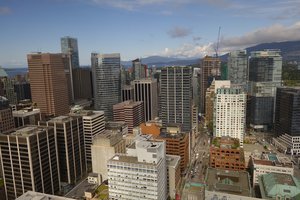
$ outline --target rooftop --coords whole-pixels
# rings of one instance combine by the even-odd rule
[[[239,148],[240,144],[239,140],[235,138],[232,138],[228,136],[224,137],[217,137],[213,139],[212,144],[215,147],[231,149],[235,149]]]
[[[221,192],[238,195],[245,196],[252,196],[248,172],[242,171],[235,171],[216,169],[212,168],[208,168],[206,176],[206,190],[211,191],[216,191]]]
[[[261,152],[263,153],[259,154],[252,155],[253,163],[259,165],[264,165],[273,166],[284,167],[293,168],[293,164],[290,159],[284,156],[280,156],[275,153],[269,152]]]
[[[34,109],[30,107],[31,108],[25,108],[20,110],[14,111],[12,111],[13,116],[16,117],[25,117],[33,115],[38,114],[40,113],[40,109]]]
[[[174,155],[170,155],[166,154],[166,161],[168,166],[170,167],[174,167],[174,168],[179,164],[180,160],[180,156]]]
[[[22,195],[15,200],[74,200],[74,199],[63,197],[41,193],[30,191],[28,191]]]
[[[29,137],[33,135],[37,134],[44,131],[45,130],[50,128],[45,126],[28,125],[27,126],[23,126],[15,129],[11,131],[9,131],[4,134],[2,132],[2,135],[8,135],[22,137]]]
[[[108,163],[111,162],[117,162],[132,163],[138,164],[149,165],[155,166],[157,165],[153,163],[143,162],[138,162],[138,157],[134,156],[120,155],[116,155],[113,157],[109,160],[108,159]]]

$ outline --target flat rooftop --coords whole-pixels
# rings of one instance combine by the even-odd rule
[[[206,190],[211,191],[223,192],[225,193],[238,195],[243,196],[252,196],[248,172],[242,171],[235,171],[216,169],[212,168],[208,168],[207,170],[206,179]]]
[[[146,165],[152,166],[156,166],[156,164],[144,162],[138,162],[138,158],[134,156],[120,155],[116,155],[113,157],[109,160],[108,159],[108,163],[111,162],[117,162],[132,163]]]
[[[13,117],[25,117],[37,114],[40,114],[40,109],[31,109],[33,110],[26,109],[22,109],[17,111],[12,111]]]
[[[63,197],[41,193],[30,191],[28,191],[22,195],[15,200],[76,200],[74,199]]]
[[[9,135],[21,137],[29,137],[36,134],[44,131],[45,129],[49,129],[49,127],[43,126],[32,125],[28,125],[26,126],[20,127],[4,133],[0,134],[1,135]]]
[[[180,160],[180,156],[172,155],[170,155],[166,154],[166,158],[167,166],[171,167],[175,167],[179,164]]]

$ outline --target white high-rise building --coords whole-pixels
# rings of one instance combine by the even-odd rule
[[[103,111],[80,110],[81,109],[77,110],[73,110],[70,114],[70,115],[81,116],[83,120],[83,127],[85,146],[86,160],[89,164],[92,162],[91,147],[96,136],[104,132],[105,128],[104,113]]]
[[[165,142],[161,141],[159,142],[148,140],[150,141],[140,141],[136,140],[127,150],[127,155],[116,155],[108,161],[108,174],[109,196],[110,199],[127,200],[141,200],[139,199],[148,200],[167,200],[167,182],[166,159],[166,147]]]
[[[216,137],[229,136],[233,138],[239,138],[241,147],[243,144],[243,140],[245,131],[246,121],[246,93],[240,88],[236,87],[226,88],[222,87],[216,89],[216,92],[214,104],[214,136]]]

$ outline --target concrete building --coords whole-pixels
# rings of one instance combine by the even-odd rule
[[[228,136],[234,138],[238,138],[242,147],[243,145],[244,136],[246,128],[246,93],[240,88],[236,87],[232,87],[228,88],[217,88],[216,90],[214,106],[214,130],[213,128],[214,136],[217,137]]]
[[[126,152],[125,141],[123,138],[122,132],[118,131],[104,130],[106,131],[102,134],[97,136],[94,140],[92,146],[91,144],[92,156],[92,171],[98,175],[98,179],[102,182],[108,179],[107,162],[110,158],[111,158],[116,154],[120,154],[120,153],[124,154]]]
[[[77,39],[67,36],[61,38],[61,51],[62,53],[67,55],[71,55],[71,61],[72,69],[78,68],[80,67],[79,62],[79,55]]]
[[[252,181],[253,187],[258,184],[259,176],[263,175],[264,174],[273,172],[276,173],[287,174],[294,175],[294,169],[293,164],[289,158],[279,156],[273,153],[262,153],[259,157],[255,156],[256,155],[252,156],[249,164],[252,175]]]
[[[213,127],[213,119],[214,109],[216,90],[219,88],[230,88],[231,82],[227,80],[213,80],[213,81],[209,87],[210,88],[207,88],[205,99],[206,104],[205,111],[205,122],[209,127]],[[212,131],[211,129],[210,131]]]
[[[180,156],[172,155],[168,155],[167,153],[166,157],[167,171],[167,183],[168,195],[171,199],[175,199],[180,185],[181,179],[180,160]]]
[[[38,122],[41,121],[41,114],[40,109],[32,108],[33,107],[28,107],[20,110],[14,111],[12,113],[14,119],[15,125],[15,127],[19,127],[27,125],[38,125]]]
[[[132,85],[125,85],[122,87],[121,96],[121,101],[124,102],[122,101],[134,100],[134,86]]]
[[[104,112],[102,111],[82,110],[75,110],[71,111],[70,116],[80,116],[82,117],[83,127],[84,141],[85,151],[85,155],[87,163],[90,164],[92,163],[91,146],[93,143],[93,141],[97,135],[102,134],[105,130]]]
[[[75,100],[82,99],[92,99],[93,95],[93,93],[92,88],[93,90],[92,83],[92,76],[91,69],[89,68],[76,68],[72,70],[73,82],[74,98]]]
[[[134,74],[134,79],[137,80],[143,79],[146,78],[146,72],[147,70],[146,65],[144,65],[142,64],[140,59],[136,59],[132,61],[132,65]]]
[[[161,114],[160,118],[162,119],[163,127],[170,123],[176,123],[176,124],[180,123],[183,125],[182,128],[183,131],[187,132],[191,131],[192,125],[191,119],[192,119],[191,113],[192,109],[192,71],[191,67],[177,66],[179,67],[165,67],[161,69],[160,100],[160,107]]]
[[[205,56],[205,57],[201,59],[200,74],[200,105],[199,112],[201,113],[205,113],[205,94],[207,90],[207,89],[211,84],[214,79],[219,80],[221,77],[221,62],[219,58],[217,58],[209,56]]]
[[[74,200],[76,199],[69,198],[53,195],[51,195],[43,193],[36,192],[30,191],[28,191],[22,195],[15,200]]]
[[[66,75],[64,70],[67,65],[68,67],[68,59],[66,55],[62,54],[38,53],[34,54],[27,54],[28,65],[30,80],[30,84],[32,96],[32,101],[41,111],[42,117],[56,116],[63,115],[69,113],[69,98],[68,83]]]
[[[102,54],[92,53],[91,57],[92,65],[93,82],[94,96],[94,106],[96,110],[104,111],[106,119],[106,121],[113,119],[113,105],[114,105],[120,102],[121,94],[120,96],[121,91],[120,80],[120,53],[108,54]]]
[[[7,134],[0,134],[0,154],[2,166],[4,184],[6,191],[6,200],[13,200],[20,196],[24,193],[29,190],[51,194],[57,193],[60,189],[60,182],[57,150],[55,133],[53,127],[33,126],[27,126],[14,130]]]
[[[210,167],[219,169],[228,170],[233,170],[240,171],[245,170],[245,162],[244,153],[243,149],[239,147],[240,143],[238,139],[234,139],[229,137],[223,137],[219,138],[217,137],[213,139],[209,154],[210,154],[209,161],[209,163]]]
[[[55,134],[57,138],[57,146],[59,165],[60,177],[60,181],[69,184],[74,184],[78,181],[82,179],[85,175],[87,171],[84,142],[84,138],[82,117],[59,116],[59,117],[54,118],[47,122],[47,126],[54,127]]]
[[[144,105],[145,122],[146,121],[147,121],[155,119],[155,117],[158,117],[158,88],[157,81],[153,79],[141,79],[139,80],[134,80],[131,84],[133,85],[134,89],[134,101],[143,101]]]
[[[143,199],[147,200],[154,199],[167,200],[167,174],[165,142],[145,141],[137,141],[127,149],[127,154],[121,155],[116,155],[108,161],[108,174],[109,196],[110,199],[117,199],[121,200],[125,199],[138,200]]]
[[[12,115],[12,109],[10,108],[8,99],[2,96],[0,96],[0,133],[2,133],[13,129],[14,127],[15,129],[14,120],[14,119]]]
[[[288,174],[274,173],[267,173],[269,174],[264,174],[259,177],[259,182],[260,192],[263,199],[282,199],[286,200],[291,199],[300,199],[300,180],[293,176]]]
[[[247,83],[248,79],[248,60],[247,51],[245,50],[235,50],[237,51],[230,52],[228,58],[228,74],[227,79],[231,81],[232,84],[236,84],[240,85],[244,88],[246,88]]]
[[[171,125],[171,124],[166,127],[161,129],[161,132],[159,136],[159,137],[154,138],[157,140],[161,140],[165,141],[166,145],[166,153],[170,155],[176,155],[181,157],[180,164],[180,169],[182,174],[185,170],[189,162],[189,158],[190,140],[190,134],[182,131],[180,127],[180,125]]]
[[[246,200],[250,200],[252,196],[252,191],[250,181],[250,177],[247,171],[237,171],[225,170],[209,168],[208,167],[205,179],[206,184],[205,189],[205,199],[210,199],[217,200],[226,198],[227,199],[241,200],[240,199]]]
[[[128,126],[128,133],[132,134],[133,132],[133,128],[140,125],[140,124],[144,122],[144,109],[143,102],[141,101],[134,102],[131,100],[127,101],[125,101],[117,104],[113,106],[113,111],[114,121],[124,121]]]
[[[300,153],[300,88],[288,88],[281,87],[283,88],[277,88],[276,96],[275,119],[275,132],[278,137],[273,139],[273,142],[277,148],[278,148],[283,152],[290,153],[293,155]]]
[[[127,135],[128,133],[128,125],[124,122],[121,121],[117,122],[113,121],[109,121],[105,123],[105,129],[108,130],[114,131],[118,131],[122,133],[122,135]]]
[[[251,55],[249,59],[249,75],[250,109],[250,126],[255,129],[269,129],[273,127],[274,107],[274,98],[276,94],[276,87],[281,87],[282,65],[282,58],[280,54],[280,50],[267,50],[263,51],[257,51],[251,52]]]

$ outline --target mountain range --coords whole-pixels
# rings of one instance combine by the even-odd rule
[[[288,41],[284,42],[280,42],[264,43],[249,47],[244,50],[247,50],[247,54],[250,55],[250,52],[255,51],[259,51],[267,49],[280,49],[284,61],[296,61],[300,62],[300,41]],[[153,56],[149,56],[151,57],[141,58],[143,64],[147,64],[149,66],[153,66],[160,67],[164,66],[185,65],[192,65],[200,63],[200,58],[183,59],[171,57]],[[126,67],[130,67],[132,66],[132,62],[130,61],[122,61],[122,65]],[[227,61],[228,55],[229,54],[225,54],[219,57],[223,61]]]

